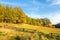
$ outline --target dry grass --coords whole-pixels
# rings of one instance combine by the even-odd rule
[[[12,27],[15,28],[19,28],[17,29],[22,28],[34,30],[37,30],[38,32],[47,33],[45,34],[50,33],[59,33],[60,35],[60,29],[55,28],[51,28],[39,26],[35,26],[26,24],[17,24],[5,23],[0,23],[0,32],[2,32],[0,35],[0,40],[15,40],[14,36],[15,38],[18,34],[19,37],[26,38],[24,37],[28,38],[29,36],[32,40],[36,40],[34,39],[38,40],[39,39],[39,35],[36,33],[25,32],[16,30],[15,29],[11,29]],[[48,38],[41,34],[40,35],[42,35],[41,38],[42,36],[41,40],[48,40]],[[2,27],[1,28],[1,26],[2,26]]]
[[[35,26],[26,24],[17,24],[5,23],[0,23],[0,26],[5,26],[12,27],[23,28],[29,29],[36,30],[40,32],[47,33],[60,33],[60,29],[58,28],[51,28],[39,26]],[[3,28],[2,30],[4,30]],[[7,30],[7,29],[6,28],[6,30]]]

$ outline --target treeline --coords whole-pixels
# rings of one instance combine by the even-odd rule
[[[60,28],[60,23],[53,25],[54,26],[57,28]]]
[[[19,24],[22,23],[34,25],[40,26],[40,25],[45,26],[49,27],[47,26],[51,27],[52,26],[50,20],[47,18],[43,18],[37,19],[31,18],[26,15],[25,14],[19,7],[14,7],[6,6],[2,6],[0,3],[0,22],[11,23]]]

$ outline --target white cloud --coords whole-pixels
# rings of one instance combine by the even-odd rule
[[[29,6],[25,3],[22,3],[24,4],[17,2],[19,3],[15,2],[10,2],[0,1],[1,4],[7,5],[11,6],[9,5],[18,6]]]
[[[31,3],[36,6],[40,8],[44,8],[45,5],[37,0],[32,0],[32,2]]]
[[[46,18],[51,19],[49,20],[53,23],[51,24],[55,24],[60,23],[60,12],[55,12],[51,13],[44,15],[33,14],[33,13],[29,15],[30,17],[35,18]]]
[[[53,12],[55,13],[50,13],[47,17],[51,20],[52,24],[55,24],[60,23],[60,12]]]
[[[53,3],[56,4],[60,4],[60,0],[57,0]]]
[[[60,5],[60,0],[51,0],[52,4],[51,2],[52,7],[54,5]]]
[[[40,15],[31,13],[29,16],[33,18],[41,18],[41,16]]]
[[[52,1],[50,0],[46,0],[46,2]]]
[[[48,3],[50,4],[46,6],[49,6],[47,7],[54,6],[60,5],[60,0],[46,0],[47,4]]]
[[[15,3],[4,2],[1,1],[0,3],[5,4],[12,4],[13,5]]]

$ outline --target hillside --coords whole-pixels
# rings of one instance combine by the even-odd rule
[[[47,18],[39,18],[35,19],[37,18],[32,18],[26,15],[21,8],[17,7],[13,7],[0,5],[0,23],[9,23],[18,24],[22,24],[23,23],[33,25],[39,26],[43,25],[41,26],[53,27],[50,20]]]
[[[60,40],[60,29],[54,28],[43,27],[39,27],[31,25],[25,24],[17,24],[5,23],[0,23],[0,40],[25,40],[25,39],[28,40],[58,40],[59,39]],[[17,38],[18,39],[16,39],[16,38]],[[56,38],[57,38],[58,39],[56,39]]]
[[[11,27],[15,27],[19,29],[20,28],[29,29],[33,30],[37,30],[38,32],[42,32],[47,34],[50,33],[60,33],[60,28],[52,28],[40,26],[35,26],[27,24],[18,24],[6,23],[0,23],[0,26],[6,26]],[[27,29],[27,31],[28,31],[28,30]]]
[[[60,29],[58,28],[54,28],[56,27],[52,25],[51,21],[47,18],[39,18],[35,19],[37,18],[32,18],[28,16],[23,12],[21,8],[17,7],[4,6],[0,4],[0,40],[60,40]]]
[[[60,23],[53,25],[57,28],[60,28]]]

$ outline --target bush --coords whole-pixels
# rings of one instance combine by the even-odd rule
[[[21,37],[17,36],[16,35],[15,40],[20,40],[20,38]]]

